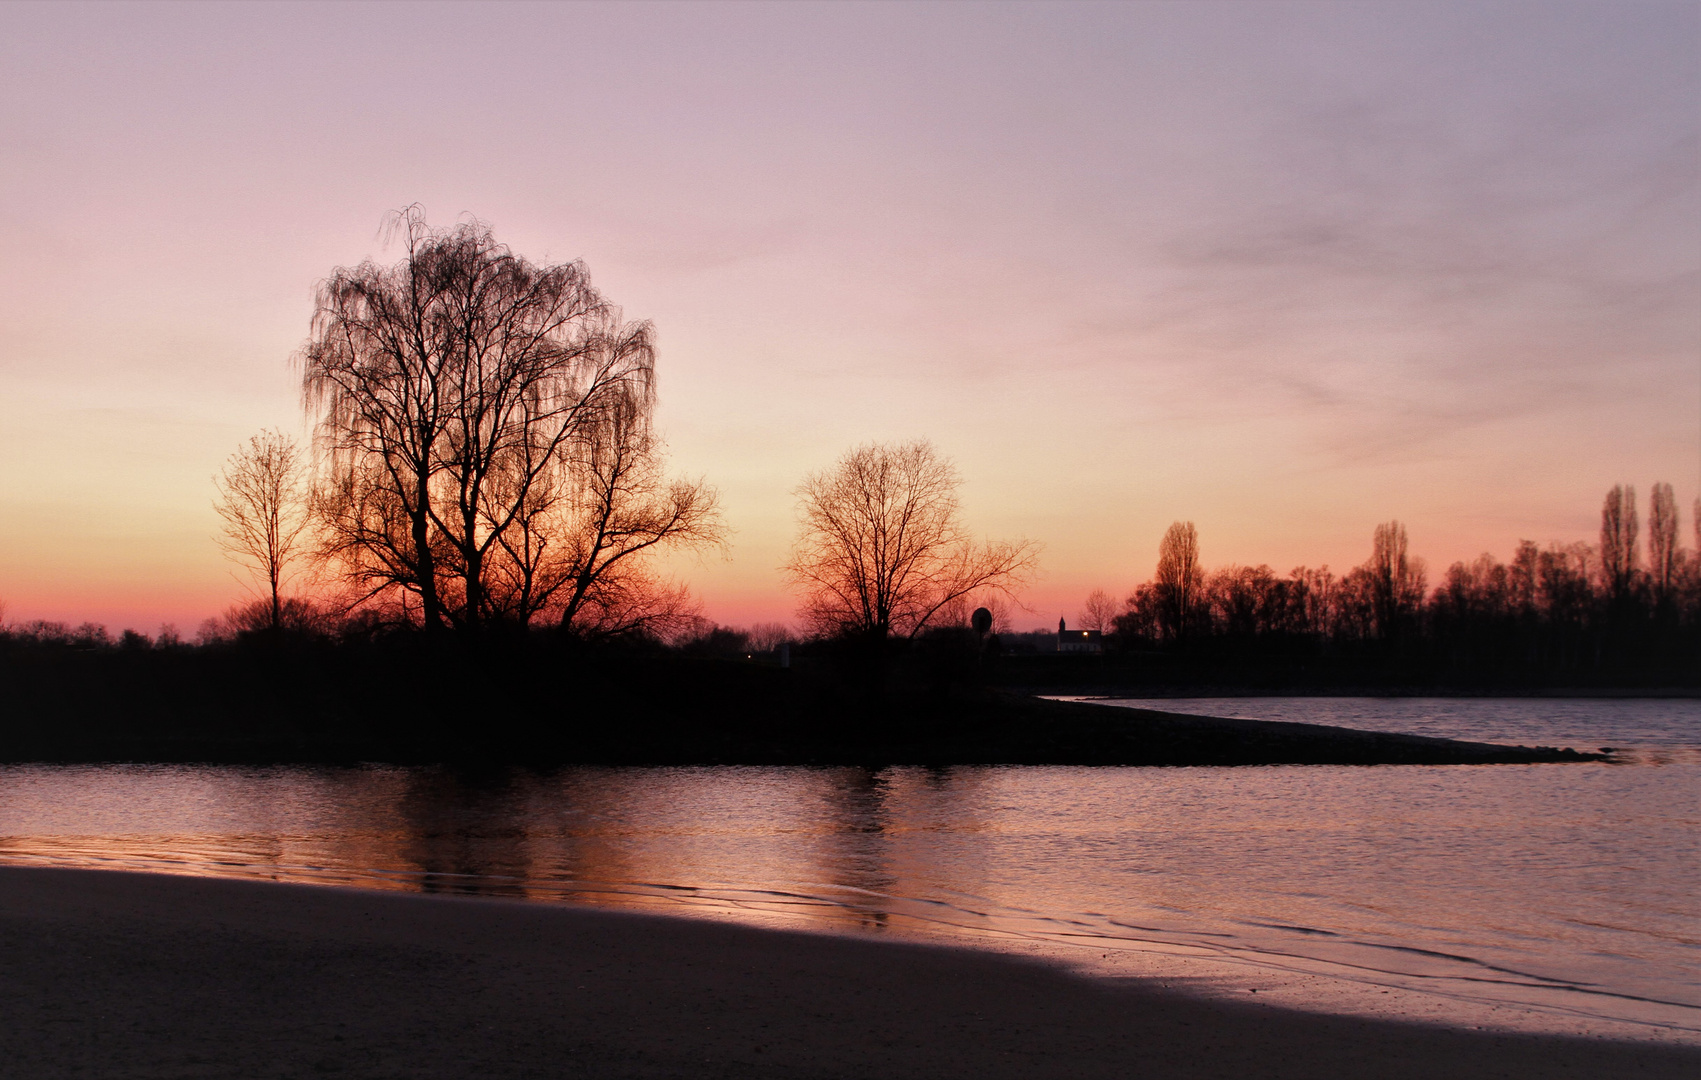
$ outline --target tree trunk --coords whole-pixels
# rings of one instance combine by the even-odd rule
[[[411,512],[413,537],[419,581],[424,627],[429,634],[440,631],[443,625],[441,602],[436,589],[434,559],[429,546],[428,493],[426,480],[422,476],[416,488],[416,504]]]

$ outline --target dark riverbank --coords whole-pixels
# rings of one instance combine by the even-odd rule
[[[1512,670],[1466,674],[1368,656],[1302,656],[1281,660],[1203,649],[1196,652],[1113,652],[1097,655],[1032,652],[999,656],[988,668],[988,682],[1010,689],[1081,696],[1124,697],[1302,696],[1589,697],[1701,697],[1701,662],[1665,665],[1652,670],[1623,671],[1578,665],[1557,671],[1529,673]]]
[[[927,672],[855,669],[823,664],[799,669],[631,650],[576,650],[545,641],[524,640],[475,646],[422,643],[133,651],[40,650],[7,654],[0,663],[0,761],[337,762],[572,764],[749,764],[876,765],[1033,764],[1106,765],[1451,764],[1575,761],[1597,756],[1547,748],[1508,747],[1299,724],[1222,719],[1050,701]]]
[[[907,1078],[1004,1077],[1300,1078],[1338,1076],[1490,1078],[1508,1076],[1687,1077],[1701,1065],[1693,1047],[1606,1039],[1467,1030],[1391,1020],[1312,1014],[1260,1003],[1198,996],[1143,978],[1086,978],[1030,959],[882,940],[786,932],[567,906],[93,871],[0,868],[0,942],[8,967],[0,1014],[0,1077],[148,1076],[593,1077]]]

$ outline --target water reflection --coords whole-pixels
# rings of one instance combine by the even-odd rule
[[[1114,949],[1163,950],[1430,989],[1476,1000],[1517,1002],[1696,1028],[1695,966],[1697,768],[1663,768],[1568,766],[1422,768],[1026,769],[593,768],[468,773],[442,769],[257,769],[129,766],[0,768],[0,862],[129,868],[721,913],[849,930],[1012,936]]]

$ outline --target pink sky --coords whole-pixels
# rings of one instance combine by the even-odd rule
[[[1357,564],[1377,522],[1399,517],[1433,568],[1529,539],[1592,539],[1607,486],[1671,481],[1685,510],[1701,489],[1701,158],[1696,111],[1701,11],[1692,4],[1139,4],[1135,5],[10,5],[0,52],[0,217],[12,245],[0,276],[0,591],[8,616],[188,630],[242,595],[213,541],[210,477],[238,443],[264,426],[301,430],[298,383],[288,359],[307,334],[314,284],[336,266],[387,256],[376,235],[384,212],[419,201],[440,225],[472,212],[529,259],[585,258],[602,290],[660,331],[661,424],[676,468],[716,484],[734,533],[728,557],[678,562],[716,620],[734,624],[791,618],[782,577],[798,480],[860,441],[928,436],[960,466],[968,522],[980,533],[1042,541],[1044,571],[1019,625],[1055,624],[1097,586],[1119,593],[1148,576],[1169,521],[1196,521],[1206,563]]]

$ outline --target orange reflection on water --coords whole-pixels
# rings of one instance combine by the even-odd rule
[[[1110,950],[1162,951],[1456,994],[1701,1025],[1688,974],[1695,962],[1695,812],[1674,804],[1671,785],[1698,770],[1683,764],[1655,767],[1112,769],[597,768],[479,774],[408,768],[0,767],[0,862],[89,866],[678,910],[836,929],[989,935]]]

